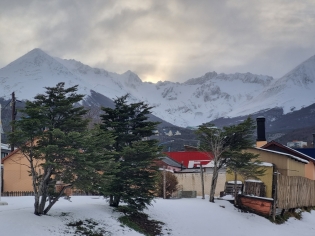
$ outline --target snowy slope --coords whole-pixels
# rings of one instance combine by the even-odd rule
[[[31,99],[39,93],[44,91],[43,87],[54,86],[59,82],[66,82],[67,86],[72,86],[80,83],[80,92],[85,93],[90,92],[86,85],[85,81],[71,73],[68,68],[64,66],[53,58],[48,55],[40,49],[35,49],[16,60],[0,70],[0,96],[9,99],[11,93],[15,91],[19,99]]]
[[[242,212],[233,206],[230,202],[223,200],[216,200],[215,203],[210,203],[207,195],[206,199],[196,198],[171,199],[173,200],[156,198],[145,212],[149,215],[150,219],[157,220],[165,223],[163,227],[162,235],[177,236],[229,235],[238,236],[266,236],[264,235],[277,236],[281,235],[290,236],[309,236],[314,235],[314,229],[315,211],[301,213],[302,219],[298,220],[291,218],[285,223],[281,225],[274,224],[265,218],[251,213]],[[118,219],[122,214],[114,211],[102,197],[98,198],[94,196],[73,196],[70,202],[64,199],[60,199],[51,210],[48,215],[42,216],[37,216],[33,214],[34,197],[4,197],[1,199],[9,204],[0,207],[1,235],[10,236],[37,236],[52,235],[56,236],[73,235],[79,235],[75,231],[75,227],[66,226],[67,224],[79,221],[89,220],[98,223],[94,229],[102,229],[106,231],[103,235],[120,236],[139,236],[143,235],[127,227],[123,227]]]
[[[248,112],[258,111],[257,107],[261,110],[268,109],[275,107],[280,107],[284,109],[284,113],[299,110],[304,107],[308,106],[315,103],[315,56],[313,56],[307,60],[282,77],[280,79],[276,80],[267,87],[256,97],[249,103],[243,105],[242,109],[236,109],[230,113],[230,116],[237,116],[241,114],[248,114]]]
[[[67,86],[79,84],[79,92],[89,96],[91,89],[111,99],[130,93],[132,101],[144,101],[154,106],[153,113],[162,119],[179,126],[196,126],[220,117],[233,117],[250,114],[266,109],[277,107],[282,107],[286,113],[310,105],[315,102],[315,56],[309,59],[281,78],[276,80],[269,76],[250,74],[252,73],[218,74],[214,72],[210,72],[200,77],[191,79],[183,83],[175,83],[167,81],[155,83],[143,82],[135,73],[128,71],[122,74],[113,73],[100,68],[94,68],[77,61],[54,58],[39,49],[35,49],[0,70],[0,96],[8,99],[14,90],[18,99],[32,99],[36,94],[44,91],[43,86],[54,86],[57,82],[64,81]]]

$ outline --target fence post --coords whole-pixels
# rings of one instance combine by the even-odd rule
[[[201,185],[202,189],[202,199],[205,199],[204,186],[204,181],[203,168],[201,162],[200,163],[200,167],[201,179],[201,183],[202,187]]]
[[[276,212],[277,196],[278,180],[278,175],[280,174],[277,169],[274,173],[275,179],[274,184],[275,182],[275,189],[273,203],[273,221],[275,221]]]
[[[163,198],[166,199],[166,173],[165,166],[163,166]]]

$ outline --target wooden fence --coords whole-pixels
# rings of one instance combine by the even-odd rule
[[[277,183],[277,207],[279,208],[286,209],[315,206],[315,181],[303,177],[293,176],[287,176],[279,175]]]
[[[2,191],[1,196],[6,197],[23,196],[34,196],[34,192],[32,191],[9,191],[7,192],[3,192]],[[98,195],[100,194],[93,193],[89,193],[82,191],[77,190],[73,190],[71,196],[85,196],[94,195]]]
[[[4,197],[22,196],[34,196],[34,192],[32,191],[9,191],[11,192],[7,191],[9,192],[3,192],[0,194]]]
[[[252,195],[260,197],[266,197],[266,186],[261,182],[255,182],[245,181],[244,188],[244,190],[243,194],[246,195]]]
[[[224,195],[233,195],[234,197],[234,183],[232,183],[226,182],[225,185],[224,191]],[[243,184],[236,184],[236,190],[237,192],[242,191],[243,187]]]

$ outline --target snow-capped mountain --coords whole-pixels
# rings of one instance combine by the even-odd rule
[[[268,109],[276,107],[282,108],[285,114],[289,112],[295,111],[315,103],[315,55],[310,58],[302,63],[279,79],[275,80],[266,87],[262,92],[252,99],[249,103],[243,104],[241,108],[238,108],[229,114],[231,116],[237,116],[243,114],[247,114],[260,110]]]
[[[222,117],[233,117],[250,114],[263,110],[279,107],[286,113],[315,103],[315,55],[278,80],[266,75],[255,75],[250,73],[220,74],[211,71],[200,77],[191,79],[183,83],[175,83],[167,81],[155,83],[144,82],[134,73],[130,71],[120,74],[109,72],[103,69],[93,68],[74,60],[66,60],[52,57],[39,49],[34,49],[0,70],[0,97],[10,98],[10,94],[14,91],[18,99],[32,99],[35,95],[44,91],[44,87],[54,86],[59,82],[65,82],[66,86],[79,85],[79,93],[86,94],[86,100],[90,97],[93,90],[111,99],[130,93],[132,102],[144,101],[154,107],[153,114],[168,122],[182,127],[198,125]]]

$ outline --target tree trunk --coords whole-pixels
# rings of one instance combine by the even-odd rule
[[[39,207],[40,201],[40,197],[41,195],[39,190],[38,185],[37,173],[35,167],[33,163],[33,159],[31,157],[30,160],[30,166],[32,177],[32,181],[34,196],[35,199],[34,204],[34,214],[40,216],[41,214]]]
[[[37,177],[38,175],[32,163],[31,164],[31,169],[33,180],[33,186],[35,198],[34,207],[34,214],[39,216],[47,213],[49,211],[44,211],[48,195],[48,186],[50,181],[51,173],[51,167],[46,168],[42,177],[38,179]],[[52,207],[50,206],[49,210]]]
[[[41,214],[45,214],[44,211],[47,199],[47,192],[48,186],[47,188],[47,183],[43,183],[42,188],[41,194],[42,192],[42,194],[39,208],[41,212]]]
[[[110,195],[109,204],[111,206],[113,206],[113,195]]]
[[[40,183],[39,191],[35,195],[35,202],[34,206],[35,208],[35,212],[33,212],[37,215],[42,215],[44,214],[44,210],[47,198],[47,187],[45,186],[46,184],[42,182],[43,183]]]
[[[110,206],[114,207],[118,207],[120,202],[121,196],[119,195],[110,195]]]
[[[237,203],[237,194],[238,196],[237,187],[237,174],[234,170],[234,204],[236,207]]]
[[[35,200],[34,205],[34,214],[40,216],[38,215],[42,215],[40,214],[39,205],[39,198],[40,198],[38,193],[34,193]]]
[[[51,201],[51,199],[49,199],[49,204],[45,209],[43,212],[45,214],[49,213],[48,212],[51,208],[59,199],[67,188],[71,188],[73,186],[69,185],[68,186],[64,186],[59,193],[58,196],[54,197]]]
[[[214,166],[212,179],[211,183],[210,196],[209,200],[210,202],[214,202],[214,198],[216,186],[218,178],[218,172],[219,170],[215,162]]]

